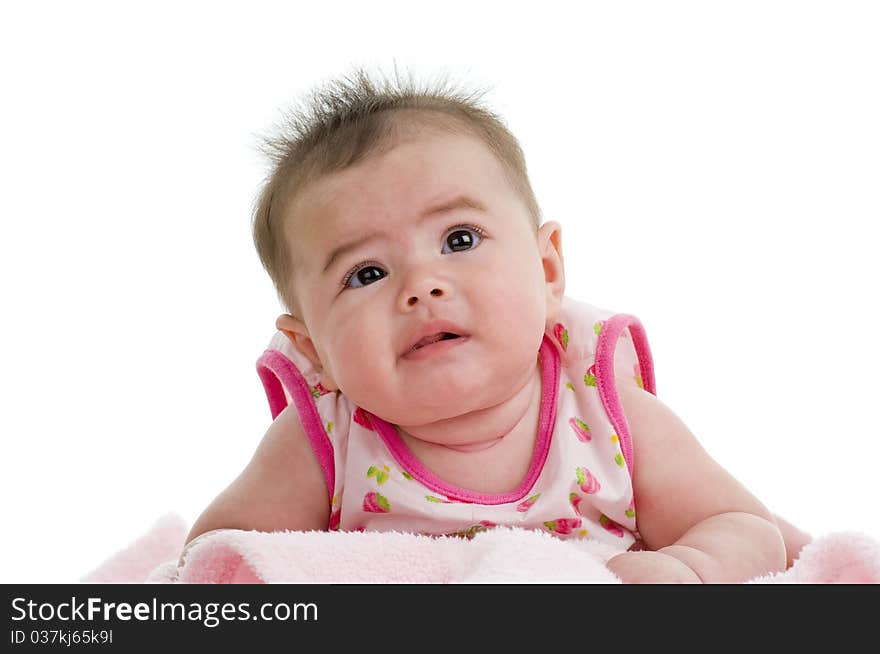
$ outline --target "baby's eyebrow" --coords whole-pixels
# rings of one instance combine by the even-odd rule
[[[418,220],[419,224],[426,219],[441,213],[453,210],[466,208],[486,212],[485,206],[476,200],[465,195],[459,195],[431,207],[422,212]],[[325,264],[322,273],[326,273],[336,259],[368,242],[387,235],[382,231],[373,231],[362,237],[339,246],[332,251]]]

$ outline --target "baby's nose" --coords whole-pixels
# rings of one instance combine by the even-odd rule
[[[440,288],[435,288],[431,289],[428,295],[432,297],[440,297],[444,295],[444,291]],[[407,299],[407,306],[413,306],[418,303],[420,299],[418,295],[410,295]]]

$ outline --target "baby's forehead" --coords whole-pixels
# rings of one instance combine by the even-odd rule
[[[320,221],[344,219],[348,216],[378,218],[384,213],[402,212],[415,215],[434,205],[458,196],[469,196],[481,205],[488,205],[496,198],[517,193],[498,158],[481,140],[471,135],[440,133],[402,140],[348,167],[319,175],[299,187],[294,203],[294,213],[309,217],[318,216]]]

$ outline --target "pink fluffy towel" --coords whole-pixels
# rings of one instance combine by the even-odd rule
[[[479,533],[471,540],[454,537],[430,537],[400,532],[265,532],[230,529],[205,533],[190,544],[182,561],[178,561],[188,530],[186,523],[174,513],[163,516],[144,534],[79,580],[85,583],[621,583],[604,564],[616,551],[595,541],[564,541],[545,533],[512,528],[496,528]],[[753,579],[747,583],[867,584],[880,583],[880,542],[860,532],[834,532],[817,538],[804,547],[788,571]]]

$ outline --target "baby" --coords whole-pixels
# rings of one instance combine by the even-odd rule
[[[682,421],[654,395],[653,370],[645,332],[635,317],[605,311],[566,297],[560,224],[542,221],[516,138],[477,99],[445,88],[421,89],[403,83],[378,85],[361,71],[316,93],[309,111],[292,117],[290,134],[267,141],[275,163],[254,213],[254,243],[287,311],[276,320],[278,333],[258,365],[275,418],[246,468],[200,515],[186,540],[224,528],[262,530],[387,530],[467,536],[500,525],[543,530],[565,539],[594,538],[617,548],[606,565],[625,582],[738,582],[784,569],[810,537],[775,516],[704,451]]]

